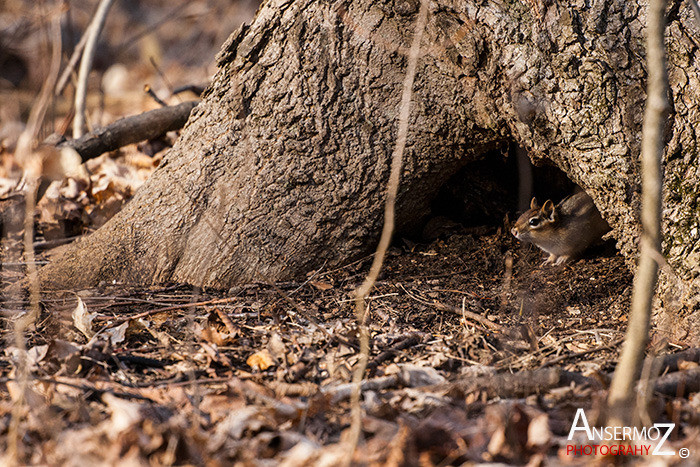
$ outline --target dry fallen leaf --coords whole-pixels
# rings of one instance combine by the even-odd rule
[[[693,369],[698,367],[698,362],[688,361],[683,360],[678,363],[678,369],[682,371]]]
[[[565,343],[564,346],[565,347],[570,351],[574,352],[578,352],[590,350],[590,346],[588,344],[580,342],[572,342],[570,343]]]
[[[201,338],[215,345],[220,346],[230,343],[231,339],[229,334],[220,332],[216,326],[205,326],[201,328],[200,336]]]
[[[267,348],[271,356],[272,356],[279,361],[284,361],[286,354],[286,347],[281,337],[278,333],[273,333],[268,341]]]
[[[60,364],[62,373],[69,375],[77,374],[81,368],[81,347],[73,343],[57,339],[51,340],[49,351],[49,358],[54,359]]]
[[[264,349],[251,355],[246,361],[249,366],[256,370],[260,370],[264,371],[270,367],[275,365],[275,361],[269,352],[265,349]]]
[[[549,417],[545,412],[534,417],[531,421],[528,427],[527,434],[528,439],[527,443],[529,447],[542,446],[546,446],[551,442],[552,434],[549,425]]]
[[[107,335],[110,341],[113,346],[120,343],[124,341],[126,336],[126,331],[129,325],[129,321],[125,321],[125,322],[118,326],[113,327],[102,331],[102,334]]]
[[[250,406],[248,407],[243,407],[230,413],[227,417],[218,423],[213,434],[208,442],[211,448],[217,449],[228,439],[240,439],[247,430],[254,431],[258,430],[263,426],[263,422],[259,418],[260,409],[258,407]]]
[[[322,291],[328,290],[333,288],[333,285],[327,282],[321,281],[310,281],[311,286],[312,285],[319,290]]]
[[[409,387],[417,387],[441,384],[446,382],[446,379],[438,373],[438,371],[431,367],[423,367],[411,364],[401,364],[399,366],[401,370],[401,378],[405,385]]]
[[[37,390],[39,382],[35,381],[23,386],[23,385],[15,381],[8,381],[6,384],[7,392],[14,403],[16,403],[21,401],[29,407],[36,409],[45,407],[46,403],[46,399],[41,395],[41,391]]]
[[[89,313],[86,306],[80,297],[77,297],[78,303],[72,314],[73,322],[76,328],[82,332],[89,340],[94,336],[94,332],[92,330],[92,323],[97,313]]]
[[[104,423],[110,428],[105,431],[111,436],[115,438],[121,433],[142,420],[143,416],[141,410],[141,404],[119,398],[109,393],[105,393],[102,398],[111,413],[111,420]]]
[[[28,349],[27,354],[27,364],[29,365],[29,369],[33,371],[37,368],[39,362],[43,360],[47,354],[50,345],[39,345]]]
[[[59,149],[53,146],[43,145],[36,149],[35,155],[38,156],[41,162],[41,174],[46,178],[50,180],[62,180],[66,175],[79,173],[82,161],[80,156],[73,148],[65,147]]]

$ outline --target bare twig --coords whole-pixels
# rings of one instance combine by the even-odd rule
[[[305,281],[292,291],[289,294],[290,296],[293,295],[300,290],[308,283],[314,279],[323,269],[327,263],[327,259],[319,268],[310,275],[309,275]]]
[[[583,351],[575,352],[568,354],[558,356],[545,362],[540,365],[540,368],[548,367],[566,360],[586,355],[592,353],[613,348],[620,344],[624,339],[620,338],[608,344],[603,345]]]
[[[346,461],[349,465],[358,442],[361,429],[362,410],[359,402],[361,390],[361,384],[369,357],[369,337],[365,322],[367,310],[365,300],[372,288],[381,270],[385,256],[394,230],[395,202],[398,191],[405,147],[408,133],[408,124],[413,87],[419,54],[421,41],[427,19],[428,7],[428,0],[422,0],[416,23],[415,31],[408,59],[406,74],[404,81],[398,124],[396,144],[392,155],[390,176],[387,186],[387,194],[385,202],[385,215],[383,229],[370,270],[363,284],[355,290],[356,300],[355,304],[360,340],[360,355],[353,376],[353,383],[354,387],[351,399],[351,424],[348,440],[348,449],[351,454],[347,456]]]
[[[198,96],[201,96],[204,92],[208,85],[201,85],[190,84],[181,86],[175,88],[172,92],[173,95],[177,95],[188,91],[193,93]]]
[[[640,258],[634,283],[628,327],[619,362],[611,384],[608,400],[611,415],[610,424],[616,426],[629,426],[635,412],[633,408],[635,397],[634,387],[640,373],[647,342],[654,294],[658,275],[658,265],[653,253],[661,249],[661,221],[662,163],[666,117],[670,107],[667,96],[668,80],[666,67],[664,37],[666,0],[650,0],[647,19],[647,53],[648,73],[647,100],[644,119],[641,154],[642,200],[642,233],[640,243]]]
[[[302,308],[288,295],[273,283],[270,284],[281,297],[291,306],[295,309],[298,314],[306,319],[313,324],[327,336],[330,341],[335,341],[354,349],[359,350],[357,345],[337,335],[331,333],[321,323]]]
[[[239,300],[239,297],[227,297],[229,298],[216,299],[190,303],[185,303],[172,306],[168,306],[139,313],[113,321],[109,326],[110,328],[131,320],[143,318],[155,314],[167,311],[180,310],[200,306],[220,304],[227,303]]]
[[[17,376],[19,387],[19,399],[14,401],[12,418],[8,432],[7,460],[18,464],[18,457],[20,438],[19,427],[22,410],[25,404],[25,394],[28,384],[28,370],[26,358],[26,348],[23,335],[24,331],[38,319],[40,311],[40,291],[37,279],[37,267],[34,256],[33,242],[34,232],[34,212],[36,201],[36,192],[43,162],[34,151],[38,134],[43,123],[60,67],[62,42],[60,29],[61,13],[54,13],[51,25],[53,48],[49,72],[36,102],[32,108],[25,130],[19,138],[15,156],[24,169],[25,189],[24,237],[25,260],[27,267],[28,284],[30,297],[30,311],[17,319],[14,324],[14,335],[15,345],[20,351],[17,367]]]
[[[47,384],[64,386],[80,390],[86,392],[93,392],[100,395],[108,393],[118,397],[144,401],[154,403],[153,399],[133,392],[120,391],[110,388],[100,388],[93,384],[85,383],[88,379],[80,379],[82,383],[80,384],[69,381],[64,378],[35,377],[31,380]],[[15,382],[19,382],[19,380],[15,378],[0,378],[0,383]]]
[[[81,237],[80,235],[78,236],[74,236],[57,239],[41,241],[36,241],[32,244],[35,251],[40,251],[47,250],[70,243],[77,239]]]
[[[17,321],[15,326],[18,348],[23,348],[22,339],[22,332],[26,327],[34,322],[39,315],[39,290],[36,278],[36,262],[34,256],[33,242],[34,234],[34,210],[36,202],[36,191],[41,173],[43,160],[34,153],[37,137],[44,120],[61,62],[61,49],[60,14],[56,14],[52,22],[52,38],[54,45],[49,73],[43,85],[38,99],[31,111],[25,131],[21,135],[17,147],[16,156],[24,168],[25,185],[24,183],[25,197],[24,236],[25,261],[27,265],[27,271],[29,279],[30,303],[31,311],[27,316]]]
[[[399,351],[415,346],[422,342],[424,338],[427,334],[422,332],[411,332],[403,337],[390,347],[385,350],[375,357],[372,361],[368,363],[367,368],[372,372],[382,363],[387,360],[394,357]]]
[[[409,297],[425,305],[433,307],[441,311],[445,311],[462,317],[469,320],[474,321],[484,326],[488,329],[495,331],[502,332],[504,328],[500,325],[479,314],[468,311],[465,309],[445,304],[436,300],[428,301],[423,299],[408,291],[402,285],[402,288]]]
[[[89,33],[86,42],[80,65],[75,100],[75,113],[73,129],[73,138],[80,138],[83,134],[83,129],[85,122],[85,109],[87,93],[88,76],[91,70],[96,48],[97,40],[105,22],[108,11],[114,0],[101,0],[94,17],[88,28]]]
[[[76,46],[70,58],[68,63],[56,85],[54,93],[57,96],[62,93],[67,83],[69,78],[80,58],[86,44],[90,29],[88,28],[83,34],[79,42]]]
[[[154,57],[150,55],[149,60],[154,69],[158,75],[165,84],[169,91],[171,96],[175,95],[173,91],[173,87],[172,84],[156,62]],[[180,97],[176,96],[179,102],[181,101]],[[156,94],[151,90],[153,92],[152,97]],[[161,104],[164,105],[166,104]]]
[[[118,57],[120,58],[133,46],[138,43],[139,40],[145,36],[153,33],[173,19],[181,19],[185,16],[180,14],[190,5],[190,2],[184,2],[157,21],[151,24],[144,26],[141,30],[129,37],[119,44],[116,48],[118,51]]]
[[[151,87],[149,84],[145,84],[147,85],[144,85],[144,92],[150,97],[158,104],[162,107],[167,107],[167,103],[166,103],[161,99],[160,98]]]
[[[361,381],[361,390],[365,391],[369,390],[376,391],[398,386],[401,382],[401,377],[397,374],[386,376],[384,376],[368,380]],[[330,396],[331,398],[331,403],[335,404],[352,397],[355,390],[355,382],[351,383],[347,383],[321,389],[321,392]]]

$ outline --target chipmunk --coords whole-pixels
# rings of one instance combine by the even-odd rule
[[[610,228],[597,209],[591,198],[585,192],[581,191],[566,198],[555,206],[551,200],[547,200],[541,208],[534,197],[531,202],[530,209],[519,217],[511,231],[518,240],[531,242],[550,255],[543,264],[560,265],[579,255],[591,245],[602,237]]]

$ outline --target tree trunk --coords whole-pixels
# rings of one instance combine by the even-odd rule
[[[123,211],[94,234],[77,243],[40,273],[44,285],[89,286],[101,280],[146,283],[173,281],[220,288],[246,282],[282,280],[299,276],[326,263],[330,268],[373,250],[381,227],[384,191],[395,134],[401,83],[419,0],[329,2],[306,0],[272,0],[265,3],[252,24],[233,33],[218,56],[219,70],[173,150]],[[405,229],[420,223],[440,185],[461,167],[511,140],[526,148],[534,162],[550,160],[591,195],[613,229],[621,251],[633,264],[637,252],[639,192],[638,159],[645,88],[644,45],[646,2],[623,0],[572,1],[522,0],[514,2],[434,0],[431,6],[414,88],[412,114],[397,209],[397,227]],[[694,304],[699,296],[692,279],[700,273],[700,244],[698,190],[699,72],[695,61],[700,33],[687,2],[676,1],[671,4],[667,34],[672,111],[667,127],[664,253],[682,280],[685,294],[673,303]]]

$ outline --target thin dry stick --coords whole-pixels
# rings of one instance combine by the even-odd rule
[[[80,390],[84,392],[91,392],[99,394],[103,394],[108,393],[126,399],[133,399],[145,401],[153,403],[153,399],[131,392],[124,392],[109,388],[100,388],[93,384],[79,384],[59,379],[46,377],[35,377],[33,381],[60,386],[64,386]],[[0,383],[15,382],[20,382],[17,378],[0,378]]]
[[[493,331],[503,332],[504,327],[492,321],[485,317],[473,312],[468,311],[462,307],[457,307],[445,304],[436,300],[428,301],[410,292],[404,287],[401,285],[401,289],[411,298],[425,305],[433,307],[441,311],[449,312],[466,319],[476,322]]]
[[[98,37],[104,25],[108,11],[114,0],[101,0],[94,17],[88,28],[89,32],[85,47],[80,64],[75,100],[75,113],[73,131],[73,137],[78,138],[82,136],[85,122],[85,112],[88,76],[92,67]]]
[[[78,62],[84,49],[90,30],[88,27],[84,33],[79,42],[76,46],[72,54],[66,67],[60,77],[55,87],[54,94],[57,96],[62,93],[67,83],[70,76]]]
[[[118,58],[121,58],[127,50],[128,51],[133,46],[142,38],[147,35],[152,34],[170,21],[173,20],[179,20],[184,18],[186,13],[184,10],[191,4],[188,2],[182,2],[182,4],[168,13],[162,18],[152,24],[145,25],[140,31],[127,38],[116,47],[118,54]]]
[[[62,43],[60,26],[61,22],[61,13],[54,13],[51,28],[53,47],[49,71],[38,98],[31,111],[26,128],[19,139],[15,155],[18,161],[23,165],[25,172],[25,197],[24,240],[25,260],[29,279],[30,309],[27,314],[16,319],[14,326],[14,334],[15,346],[20,350],[16,373],[19,387],[19,399],[14,401],[11,423],[8,432],[8,442],[5,460],[12,464],[19,464],[20,423],[25,402],[24,396],[28,385],[29,376],[26,359],[26,348],[23,336],[25,329],[36,321],[39,315],[40,293],[33,247],[33,226],[37,184],[41,171],[42,161],[34,151],[36,140],[44,120],[52,92],[60,68]]]
[[[36,190],[41,172],[43,161],[34,151],[38,134],[42,126],[60,67],[61,57],[61,34],[60,27],[61,15],[56,13],[52,23],[52,39],[54,44],[49,71],[38,98],[31,111],[25,131],[21,135],[17,146],[16,157],[24,168],[25,192],[24,241],[25,261],[29,278],[30,304],[30,314],[16,321],[15,328],[18,348],[23,348],[22,332],[26,327],[34,322],[39,314],[39,287],[36,279],[37,263],[34,258],[33,237],[34,210],[36,202]]]
[[[116,319],[109,326],[109,328],[115,327],[128,321],[147,317],[156,314],[168,311],[181,310],[198,306],[203,306],[229,303],[240,299],[237,297],[226,297],[228,298],[217,299],[195,302],[186,303],[159,308]]]
[[[360,404],[361,383],[367,366],[369,355],[369,337],[365,322],[367,309],[365,299],[373,287],[381,269],[394,230],[395,202],[398,191],[405,147],[407,138],[412,92],[420,49],[420,44],[427,19],[428,5],[428,0],[422,0],[416,24],[415,32],[409,53],[406,74],[404,82],[398,122],[397,138],[395,147],[392,155],[390,176],[387,186],[387,194],[385,202],[385,215],[383,229],[370,270],[363,284],[355,290],[355,306],[360,338],[360,350],[359,359],[353,375],[353,390],[351,400],[351,425],[347,442],[349,454],[346,458],[346,463],[350,463],[358,442],[361,430],[362,412]]]
[[[337,341],[349,347],[357,349],[357,346],[343,338],[331,333],[316,319],[308,313],[278,287],[274,283],[270,283],[271,287],[291,306],[296,310],[298,314],[307,320],[312,323],[328,337],[330,341]]]
[[[615,371],[608,397],[608,403],[611,415],[609,426],[628,426],[634,414],[633,406],[635,401],[634,388],[640,373],[647,342],[652,308],[652,301],[656,287],[658,266],[654,253],[661,250],[661,219],[662,163],[666,117],[670,107],[667,96],[668,82],[666,67],[664,37],[666,0],[651,0],[649,4],[647,32],[647,51],[648,73],[647,101],[644,119],[641,154],[642,198],[640,257],[634,283],[628,327],[619,362]]]
[[[561,362],[566,360],[575,358],[589,354],[594,353],[616,347],[619,343],[623,342],[622,337],[608,344],[601,345],[587,350],[572,353],[558,356],[541,364],[539,368],[544,368]]]

